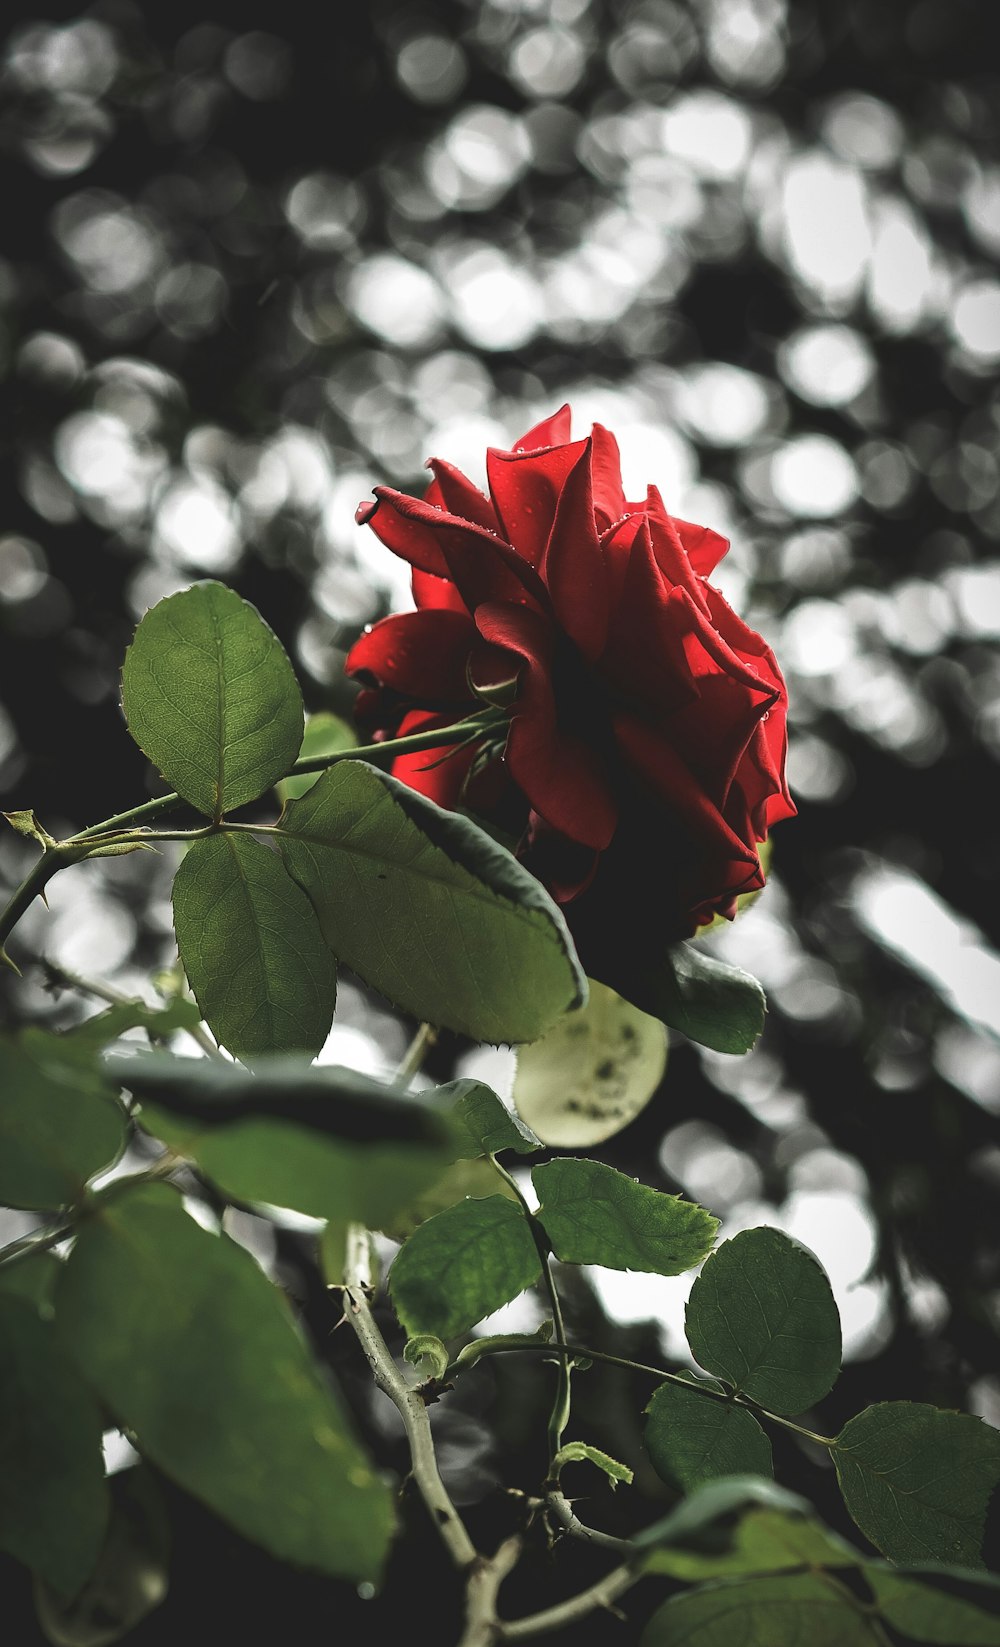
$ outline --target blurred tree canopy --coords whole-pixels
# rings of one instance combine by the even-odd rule
[[[734,1229],[774,1221],[814,1247],[830,1271],[845,1317],[848,1359],[830,1422],[890,1395],[964,1408],[1000,1422],[1000,1136],[997,771],[1000,754],[1000,150],[1000,66],[976,0],[390,0],[321,12],[96,4],[9,11],[0,69],[4,232],[0,257],[0,420],[8,458],[0,519],[0,806],[33,807],[56,834],[143,799],[156,780],[122,733],[117,671],[136,620],[152,602],[197,578],[217,576],[256,603],[287,644],[314,708],[350,712],[342,658],[362,626],[409,600],[400,565],[353,525],[354,506],[379,481],[419,491],[425,457],[440,454],[481,478],[485,453],[569,399],[579,434],[596,418],[618,433],[629,488],[657,482],[670,509],[732,538],[720,587],[773,645],[790,683],[792,785],[801,815],[777,833],[768,892],[731,930],[708,940],[763,979],[772,1010],[759,1048],[741,1061],[675,1043],[660,1094],[601,1158],[701,1200]],[[173,1640],[187,1617],[261,1643],[308,1610],[346,1631],[392,1620],[392,1605],[279,1571],[185,1499],[172,1598],[134,1634],[137,1645]],[[171,960],[165,879],[142,855],[65,876],[29,937],[63,966],[128,986]],[[526,1370],[505,1365],[470,1382],[439,1417],[458,1499],[499,1536],[510,1522],[501,1488],[532,1476],[531,1439],[544,1424]],[[679,1351],[677,1294],[623,1296],[575,1296],[581,1336],[647,1358]],[[350,1344],[329,1338],[330,1304],[299,1269],[292,1235],[279,1260],[386,1463],[403,1465]],[[617,1372],[595,1369],[580,1384],[581,1416],[613,1455],[638,1451]],[[390,1056],[405,1033],[377,1003],[345,989],[342,1058]],[[32,970],[4,987],[10,1021],[68,1022],[76,1008]],[[780,1466],[837,1523],[830,1484],[813,1455],[789,1442]],[[418,1511],[390,1587],[419,1585],[433,1556]],[[0,842],[0,879],[17,882],[26,843]],[[442,1039],[431,1070],[445,1077],[468,1049]],[[540,1552],[532,1581],[544,1599],[550,1573]],[[609,1628],[599,1620],[575,1632],[581,1647]]]

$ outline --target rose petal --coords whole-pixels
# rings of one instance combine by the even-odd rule
[[[548,596],[536,572],[514,549],[486,529],[390,488],[376,487],[376,506],[362,506],[366,521],[384,544],[421,571],[452,579],[470,612],[482,600],[532,601],[542,610],[549,608]]]
[[[600,424],[594,424],[592,432],[592,453],[591,466],[594,504],[602,527],[606,527],[623,515],[627,508],[622,487],[620,454],[618,445],[614,435]]]
[[[490,499],[456,467],[440,459],[430,459],[427,466],[432,470],[434,478],[425,495],[425,502],[442,505],[446,511],[494,533],[498,532],[499,524]]]
[[[503,535],[534,568],[540,565],[567,477],[580,457],[590,447],[587,440],[533,451],[507,452],[491,448],[487,453],[487,473],[491,495]]]
[[[596,660],[604,649],[608,621],[607,574],[597,532],[592,484],[592,442],[588,439],[566,478],[560,497],[540,568],[551,597],[556,618],[589,662]]]
[[[436,576],[426,573],[415,567],[412,572],[411,585],[415,603],[418,609],[436,609],[460,612],[468,618],[468,610],[458,590],[449,578]]]
[[[618,745],[631,767],[668,805],[683,821],[702,851],[731,865],[742,865],[735,877],[735,883],[719,888],[719,896],[727,896],[738,888],[759,863],[755,847],[735,833],[682,757],[669,741],[632,713],[623,710],[614,716],[614,725]]]
[[[617,808],[601,759],[593,744],[561,727],[553,685],[554,633],[550,622],[530,610],[493,604],[477,609],[476,623],[484,639],[523,659],[517,698],[512,714],[506,754],[508,770],[534,809],[553,827],[580,844],[600,850],[610,843],[617,819]]]
[[[707,578],[730,549],[729,540],[707,527],[693,524],[671,516],[682,546],[696,574]]]
[[[568,442],[571,435],[571,411],[567,402],[557,412],[536,425],[515,443],[515,450],[520,449],[527,451],[534,450],[544,446],[552,446]]]
[[[616,598],[610,605],[606,646],[599,664],[599,674],[619,694],[648,705],[657,718],[672,714],[697,698],[696,687],[677,635],[677,618],[670,598],[674,593],[655,562],[646,520],[638,517],[630,550],[620,554],[617,572],[620,580]]]
[[[467,678],[467,664],[470,651],[479,638],[469,615],[438,608],[387,617],[362,635],[351,649],[345,663],[346,672],[352,675],[365,670],[383,684],[412,698],[458,704],[468,701],[471,696]]]

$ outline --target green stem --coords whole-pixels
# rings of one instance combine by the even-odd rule
[[[546,1235],[512,1175],[500,1164],[495,1155],[489,1157],[494,1168],[516,1197],[525,1215],[541,1264],[543,1281],[548,1297],[553,1320],[553,1340],[544,1348],[558,1353],[556,1390],[547,1428],[549,1455],[548,1472],[545,1485],[547,1489],[557,1489],[559,1485],[559,1469],[555,1463],[570,1416],[572,1357],[567,1341],[561,1306],[552,1273],[550,1251]]]
[[[518,1339],[512,1335],[509,1339],[483,1340],[482,1355],[517,1352],[522,1353],[551,1354],[557,1346],[570,1359],[588,1360],[603,1364],[616,1366],[652,1377],[661,1382],[668,1382],[713,1401],[745,1408],[757,1416],[801,1435],[816,1444],[828,1448],[836,1446],[838,1438],[824,1436],[760,1406],[748,1398],[715,1390],[702,1383],[693,1383],[686,1378],[667,1370],[564,1341],[560,1343],[557,1336],[551,1344],[538,1343],[526,1337]],[[445,1379],[474,1363],[471,1357],[463,1361],[458,1357],[445,1372]]]
[[[319,772],[344,760],[399,754],[450,745],[459,738],[483,733],[507,720],[506,714],[492,711],[445,728],[439,728],[334,752],[330,754],[298,758],[290,768],[288,776]],[[178,793],[170,793],[110,817],[70,837],[74,843],[92,839],[118,830],[120,826],[142,821],[179,805],[188,805]]]

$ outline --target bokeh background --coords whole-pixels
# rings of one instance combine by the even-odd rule
[[[352,517],[376,481],[419,491],[430,453],[484,477],[484,455],[569,399],[579,435],[597,418],[619,435],[628,496],[654,480],[673,511],[732,538],[718,583],[778,652],[791,695],[790,779],[801,815],[778,830],[768,891],[731,931],[707,940],[765,982],[771,1011],[759,1048],[742,1060],[707,1054],[675,1038],[665,1082],[644,1115],[597,1153],[647,1182],[703,1200],[734,1231],[766,1221],[800,1236],[827,1264],[845,1321],[847,1369],[820,1417],[827,1433],[867,1401],[908,1396],[1000,1419],[1000,985],[997,828],[1000,744],[1000,148],[1000,64],[976,0],[392,0],[329,9],[151,7],[101,0],[89,7],[7,8],[0,77],[0,427],[8,461],[0,506],[0,807],[34,807],[52,832],[82,826],[151,794],[155,779],[124,732],[117,699],[119,663],[136,621],[153,601],[203,576],[220,577],[258,605],[289,647],[311,708],[351,713],[342,659],[362,625],[410,603],[404,569]],[[173,1492],[177,1556],[173,1596],[130,1640],[172,1641],[191,1618],[263,1642],[305,1606],[343,1632],[392,1625],[408,1587],[444,1569],[417,1510],[392,1597],[374,1601],[279,1570]],[[20,948],[131,990],[171,958],[168,864],[143,855],[67,872],[22,927]],[[481,1537],[501,1536],[520,1511],[504,1490],[539,1478],[544,1382],[511,1359],[468,1380],[436,1413],[449,1478]],[[579,1337],[647,1359],[682,1358],[685,1282],[600,1274],[570,1297]],[[598,1368],[579,1380],[579,1433],[640,1468],[637,1494],[594,1493],[592,1519],[627,1532],[669,1501],[640,1455],[637,1385]],[[356,1398],[360,1423],[389,1466],[406,1467],[390,1417],[371,1396],[292,1230],[274,1243],[249,1219],[239,1232],[299,1295],[307,1323]],[[386,1070],[410,1028],[348,982],[328,1057]],[[571,1551],[552,1570],[541,1546],[510,1589],[511,1611],[550,1600],[594,1559]],[[9,1018],[68,1022],[80,1008],[31,968],[5,988]],[[824,1459],[779,1437],[778,1470],[844,1526]],[[509,1084],[510,1059],[442,1041],[430,1071],[472,1070]],[[603,1619],[574,1633],[579,1644],[628,1639],[630,1626]],[[0,840],[0,883],[20,879],[26,843]]]

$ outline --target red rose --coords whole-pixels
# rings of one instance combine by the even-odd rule
[[[423,501],[381,486],[356,517],[412,566],[416,611],[386,618],[361,637],[347,659],[348,672],[370,678],[378,688],[359,697],[359,715],[393,736],[453,722],[483,706],[480,693],[505,683],[512,700],[507,744],[403,755],[393,764],[394,775],[447,808],[465,807],[508,834],[517,852],[562,904],[587,970],[634,999],[644,996],[643,973],[663,950],[765,882],[756,846],[774,822],[795,812],[784,777],[787,693],[772,652],[706,580],[729,546],[717,533],[670,517],[655,486],[641,504],[624,500],[617,442],[598,424],[588,439],[571,441],[568,406],[526,434],[513,451],[488,451],[489,498],[445,461],[430,460],[434,478]]]

